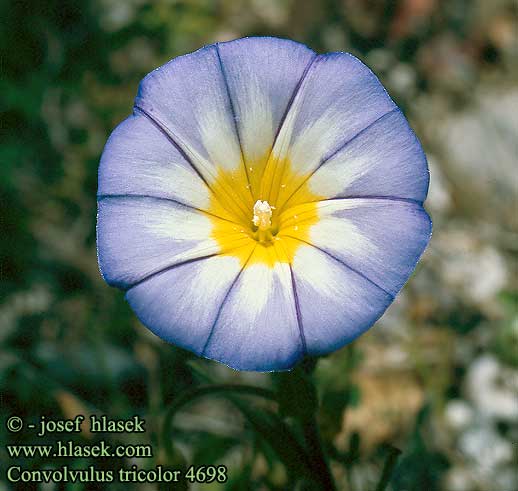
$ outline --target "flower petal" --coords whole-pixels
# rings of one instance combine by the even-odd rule
[[[323,161],[307,182],[312,193],[330,198],[335,197],[362,196],[385,196],[411,199],[421,203],[425,200],[428,188],[429,176],[425,155],[419,142],[400,110],[396,109],[383,116],[348,142],[327,160]],[[300,196],[294,195],[289,200],[288,204],[293,205],[305,198],[302,192]]]
[[[253,204],[253,197],[247,186],[246,174],[234,117],[216,45],[210,45],[188,55],[178,57],[150,73],[142,80],[135,102],[135,109],[145,116],[167,134],[171,144],[175,145],[203,178],[222,204],[224,203],[228,210],[245,222],[249,220],[249,210]]]
[[[304,45],[286,39],[266,38],[245,38],[218,44],[217,46],[234,113],[249,178],[253,192],[258,191],[263,169],[274,142],[275,136],[291,100],[304,73],[316,54]]]
[[[214,172],[214,162],[230,170],[238,169],[241,164],[241,154],[233,120],[232,111],[219,61],[216,45],[210,45],[190,54],[175,58],[147,75],[141,82],[135,102],[136,109],[143,111],[150,119],[156,122],[196,164],[203,175],[211,176]]]
[[[201,354],[218,314],[219,309],[232,283],[240,271],[239,261],[235,258],[227,256],[217,256],[181,265],[158,274],[130,288],[126,294],[127,299],[141,321],[157,335],[172,343]]]
[[[307,175],[315,170],[323,160],[381,117],[396,107],[377,78],[366,66],[353,56],[345,53],[333,53],[319,56],[314,60],[305,77],[286,117],[275,144],[271,159],[267,167],[267,179],[271,180],[273,185],[265,187],[279,188],[279,174],[284,175],[285,171],[279,168],[279,162],[291,166],[291,170],[295,175],[279,193],[279,198],[269,196],[279,207],[305,179]]]
[[[316,210],[309,205],[301,205],[286,210],[286,216],[295,213],[299,224],[311,219],[314,213],[318,214],[319,220],[311,227],[308,242],[333,256],[393,296],[395,296],[413,271],[420,256],[428,243],[431,233],[431,221],[422,206],[414,202],[388,198],[368,199],[357,198],[353,199],[337,199],[318,202]],[[286,236],[291,234],[288,226]],[[307,214],[303,212],[306,208],[310,210]],[[290,222],[294,219],[288,218]]]
[[[392,296],[380,289],[360,275],[318,249],[304,244],[298,250],[292,267],[295,287],[297,294],[302,328],[308,355],[321,355],[337,349],[351,341],[365,331],[378,319],[393,300]]]
[[[137,114],[126,119],[113,131],[104,149],[100,164],[98,193],[101,197],[108,195],[137,195],[171,199],[187,205],[206,210],[210,207],[210,190],[194,169],[178,150],[156,126],[143,116]]]
[[[99,201],[98,214],[97,239],[100,268],[105,279],[109,284],[122,288],[127,288],[149,276],[180,263],[203,257],[210,256],[221,252],[221,247],[211,236],[214,218],[193,209],[165,199],[146,197],[129,196],[127,197],[107,197]],[[240,233],[226,237],[227,245],[237,247],[247,242]]]
[[[218,360],[235,369],[264,371],[290,369],[302,355],[303,347],[297,317],[289,267],[287,263],[277,263],[273,268],[263,264],[258,263],[250,265],[246,265],[233,286],[223,304],[204,352],[205,356]],[[248,263],[254,263],[253,254]]]

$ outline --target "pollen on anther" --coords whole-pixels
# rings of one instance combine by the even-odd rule
[[[266,200],[262,201],[261,200],[257,200],[254,206],[253,210],[253,214],[252,223],[256,226],[261,230],[268,230],[271,226],[272,209],[276,209],[270,206]]]

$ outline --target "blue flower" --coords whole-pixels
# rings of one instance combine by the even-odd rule
[[[132,115],[114,130],[103,152],[99,172],[97,241],[100,268],[107,283],[125,290],[127,299],[141,321],[163,339],[237,369],[266,371],[291,368],[304,354],[319,355],[334,351],[363,333],[381,316],[411,274],[431,235],[431,222],[423,207],[429,180],[426,159],[418,139],[375,75],[355,57],[345,53],[318,55],[300,43],[276,38],[246,38],[208,46],[173,60],[147,75],[141,82]]]

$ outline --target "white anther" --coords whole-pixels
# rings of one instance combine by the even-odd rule
[[[270,206],[266,199],[265,201],[257,200],[254,206],[253,211],[254,215],[252,220],[253,224],[261,230],[266,230],[270,228],[271,224],[272,210],[276,208]]]

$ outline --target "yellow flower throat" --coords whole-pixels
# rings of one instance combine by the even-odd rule
[[[237,171],[226,171],[219,167],[217,177],[211,185],[212,192],[209,212],[213,227],[211,236],[220,246],[221,254],[237,257],[242,265],[264,264],[273,268],[276,263],[292,263],[298,247],[310,241],[310,229],[318,220],[317,202],[323,198],[310,191],[306,180],[308,176],[295,173],[289,160],[270,156],[252,164],[242,164]]]

